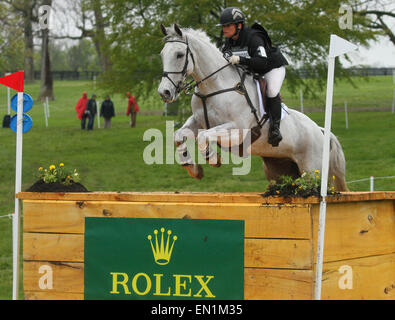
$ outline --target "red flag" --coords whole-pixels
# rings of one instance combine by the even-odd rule
[[[23,92],[24,88],[24,71],[19,71],[13,74],[0,78],[0,84],[2,84],[15,90],[19,92]]]

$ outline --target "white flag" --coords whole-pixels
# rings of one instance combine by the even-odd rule
[[[332,34],[330,40],[330,44],[329,57],[333,57],[333,58],[344,54],[357,49],[357,46],[344,39]]]

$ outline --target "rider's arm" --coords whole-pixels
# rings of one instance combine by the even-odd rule
[[[256,35],[251,40],[250,46],[249,50],[251,58],[240,57],[240,64],[248,66],[252,70],[257,73],[263,74],[267,72],[269,68],[269,63],[268,54],[265,48],[265,44],[262,38]]]

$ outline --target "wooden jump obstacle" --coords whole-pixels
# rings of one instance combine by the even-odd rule
[[[263,197],[257,193],[30,193],[21,192],[17,195],[23,202],[23,280],[25,299],[84,299],[84,217],[172,218],[183,219],[232,219],[245,221],[244,278],[244,299],[313,299],[319,208],[319,198],[299,198]],[[395,299],[395,192],[368,192],[364,193],[345,193],[335,197],[328,197],[322,287],[322,299]],[[50,265],[53,270],[53,288],[44,290],[39,289],[40,269],[41,265]],[[340,284],[344,265],[352,270],[352,289],[343,288]]]

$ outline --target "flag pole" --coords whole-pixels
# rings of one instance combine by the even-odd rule
[[[10,89],[11,88],[7,87],[7,107],[8,115],[12,114],[11,113],[10,100]],[[7,73],[5,74],[6,76],[11,74],[12,73]]]
[[[320,300],[321,298],[322,277],[323,259],[325,229],[326,211],[326,203],[327,189],[329,165],[329,151],[331,127],[332,105],[335,58],[329,56],[328,67],[327,85],[325,118],[324,139],[322,163],[321,178],[321,195],[322,199],[320,205],[318,235],[317,250],[316,273],[314,297],[315,300]]]
[[[19,71],[0,78],[0,84],[4,85],[17,91],[17,101],[16,110],[17,114],[16,129],[16,154],[15,177],[15,211],[12,218],[12,233],[13,255],[13,276],[12,297],[13,301],[18,299],[19,281],[19,268],[20,246],[20,202],[16,195],[21,191],[22,179],[22,148],[23,122],[24,114],[23,116],[24,102],[24,71]]]
[[[22,141],[23,134],[22,130],[23,126],[23,92],[18,92],[17,101],[17,127],[16,150],[16,167],[15,190],[15,211],[13,217],[13,283],[12,300],[18,300],[19,280],[19,268],[20,246],[20,202],[16,195],[21,191],[22,175],[22,151],[23,139]]]
[[[322,160],[321,181],[321,196],[318,231],[316,267],[315,281],[314,300],[321,300],[322,283],[323,261],[325,231],[326,209],[326,203],[328,182],[330,147],[331,124],[332,112],[334,78],[335,60],[336,57],[356,49],[357,47],[353,44],[335,35],[331,35],[330,40],[330,45],[328,59],[328,68],[327,85],[326,100],[325,119],[324,136]]]

